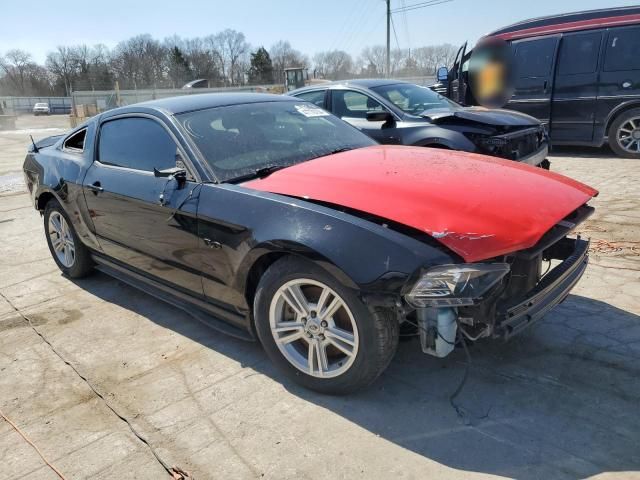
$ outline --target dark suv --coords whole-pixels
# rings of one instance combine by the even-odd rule
[[[538,118],[547,126],[553,145],[583,145],[599,147],[608,142],[615,154],[630,158],[640,158],[640,7],[626,7],[574,13],[529,20],[492,32],[478,42],[499,38],[505,40],[511,47],[515,63],[515,93],[505,107],[523,112]],[[466,50],[466,43],[460,50],[451,69],[438,68],[438,84],[431,86],[435,91],[466,105],[477,105],[469,87],[467,67],[472,52]]]
[[[543,126],[537,119],[519,112],[496,109],[476,108],[465,108],[426,87],[391,79],[360,79],[315,85],[295,90],[286,94],[314,103],[356,127],[381,144],[393,144],[444,148],[495,156],[549,169],[547,137]]]

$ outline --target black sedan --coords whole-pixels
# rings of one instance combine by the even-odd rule
[[[587,241],[566,235],[592,212],[586,204],[597,192],[583,184],[537,168],[461,152],[398,146],[383,146],[317,106],[291,97],[251,94],[203,94],[161,100],[120,108],[98,115],[65,136],[46,138],[31,147],[23,167],[35,208],[43,215],[45,234],[53,259],[65,275],[79,279],[96,268],[177,306],[226,333],[248,339],[259,339],[271,359],[297,382],[321,392],[344,393],[370,384],[388,365],[397,347],[400,324],[416,325],[423,352],[442,357],[451,352],[455,343],[490,336],[510,337],[538,319],[566,296],[587,267]],[[542,263],[553,260],[559,265],[542,276]]]
[[[374,79],[364,79],[320,84],[295,90],[286,94],[303,99],[329,111],[358,128],[381,144],[394,144],[443,148],[484,154],[548,168],[550,162],[546,159],[549,149],[547,135],[541,123],[533,117],[515,111],[477,107],[463,107],[428,88],[396,80]]]

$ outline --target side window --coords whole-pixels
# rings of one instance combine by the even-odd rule
[[[605,54],[604,71],[612,72],[613,71],[621,71],[640,70],[640,27],[634,27],[630,28],[619,28],[610,30]]]
[[[378,102],[367,95],[358,92],[346,90],[332,90],[332,113],[338,117],[359,118],[365,119],[367,112],[374,111],[385,111],[384,107]]]
[[[543,77],[550,74],[555,47],[557,40],[556,38],[544,38],[544,39],[525,41],[516,44],[516,51],[515,55],[516,69],[517,74],[519,78]]]
[[[558,64],[558,75],[568,75],[590,73],[596,72],[601,41],[601,32],[571,35],[564,37],[561,42]]]
[[[98,159],[101,163],[152,172],[154,168],[161,170],[175,167],[178,153],[176,144],[164,128],[157,122],[147,118],[135,117],[111,120],[103,124],[100,130],[98,152]]]
[[[84,151],[84,144],[86,136],[87,130],[83,129],[67,138],[63,145],[63,149],[75,153],[80,153]]]
[[[319,91],[315,91],[302,93],[296,96],[301,99],[312,103],[322,108],[324,107],[325,90],[321,90]]]

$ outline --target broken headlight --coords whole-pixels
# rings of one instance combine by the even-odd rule
[[[435,267],[428,270],[422,275],[405,298],[409,304],[417,308],[432,307],[457,306],[473,305],[475,299],[479,298],[504,277],[509,272],[510,266],[505,263],[495,263],[491,264],[471,264],[449,265]]]

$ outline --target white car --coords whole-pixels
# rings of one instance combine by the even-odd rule
[[[33,108],[33,114],[37,116],[38,115],[42,114],[49,115],[50,113],[50,108],[48,103],[36,103]]]

